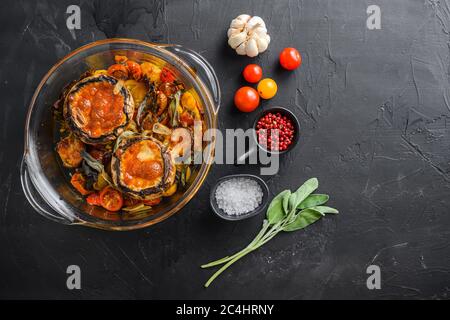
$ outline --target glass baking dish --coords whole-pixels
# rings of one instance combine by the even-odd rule
[[[177,45],[154,44],[132,39],[122,39],[101,40],[88,44],[74,51],[55,64],[41,80],[31,100],[25,124],[25,145],[20,174],[23,189],[27,199],[37,212],[54,221],[65,224],[81,225],[110,230],[131,230],[150,226],[170,217],[181,209],[197,192],[206,178],[214,152],[214,138],[204,153],[203,163],[194,169],[192,181],[188,188],[167,199],[147,214],[137,217],[126,217],[122,215],[109,213],[102,208],[90,206],[71,186],[60,165],[55,151],[53,111],[52,106],[59,96],[64,86],[77,79],[88,69],[105,69],[114,62],[114,55],[119,54],[140,62],[145,61],[163,63],[179,76],[187,86],[195,89],[204,107],[206,129],[215,129],[217,125],[217,116],[220,104],[220,89],[217,77],[212,67],[202,56],[195,52]]]

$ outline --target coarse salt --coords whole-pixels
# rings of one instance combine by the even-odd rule
[[[228,215],[241,215],[254,210],[262,203],[263,195],[262,189],[258,182],[252,179],[246,178],[232,178],[222,182],[217,186],[215,194],[217,205],[221,209]]]

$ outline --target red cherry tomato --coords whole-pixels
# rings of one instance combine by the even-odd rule
[[[101,206],[101,199],[99,193],[93,193],[87,196],[86,200],[88,204],[97,206]]]
[[[164,67],[162,69],[160,78],[162,82],[174,82],[175,80],[175,76],[168,68]]]
[[[106,210],[111,211],[117,211],[121,209],[123,204],[123,198],[121,193],[117,190],[109,186],[107,186],[100,192],[100,196],[101,206],[105,208]]]
[[[297,68],[301,65],[302,61],[302,59],[300,53],[294,48],[284,48],[280,54],[279,58],[281,66],[285,69],[289,70],[293,70]]]
[[[85,195],[89,194],[91,192],[87,189],[86,188],[86,178],[80,173],[74,173],[72,177],[71,176],[71,181],[70,181],[72,185],[80,194]]]
[[[128,74],[133,76],[132,77],[136,80],[140,80],[142,76],[142,70],[139,64],[133,61],[129,60],[125,62],[126,63],[128,71]]]
[[[127,67],[121,64],[114,64],[110,66],[107,71],[108,75],[115,77],[115,78],[124,80],[128,78],[128,71]]]
[[[150,200],[145,200],[142,202],[146,205],[152,206],[156,205],[160,203],[162,199],[160,196],[159,198],[157,198]]]
[[[194,124],[194,119],[192,115],[189,112],[185,111],[180,115],[180,121],[182,125],[190,126]]]
[[[259,96],[258,92],[254,89],[250,87],[246,86],[244,86],[237,90],[234,97],[234,102],[236,106],[240,111],[245,112],[250,112],[254,110],[258,107],[259,103]]]
[[[255,64],[250,64],[246,66],[243,71],[243,76],[246,81],[250,83],[257,83],[262,77],[262,69],[259,65]]]

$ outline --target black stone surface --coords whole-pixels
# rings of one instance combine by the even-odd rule
[[[448,121],[450,116],[450,5],[445,1],[375,1],[381,7],[381,30],[366,29],[368,2],[353,0],[331,1],[194,1],[188,0],[148,1],[1,1],[0,5],[0,145],[0,298],[116,298],[235,299],[414,298],[449,298],[450,283],[450,154]],[[164,43],[179,43],[202,53],[215,68],[221,82],[223,97],[220,121],[220,128],[249,127],[255,115],[237,113],[232,102],[233,93],[242,83],[240,72],[248,62],[261,63],[266,75],[278,81],[279,93],[273,100],[263,102],[261,108],[276,105],[288,106],[301,120],[302,136],[295,150],[284,157],[278,176],[264,177],[274,195],[285,188],[294,188],[310,176],[318,176],[321,191],[332,195],[331,205],[340,209],[340,216],[329,217],[301,232],[282,235],[234,265],[207,290],[202,286],[213,271],[199,269],[200,264],[233,252],[245,245],[259,229],[262,216],[236,223],[220,220],[210,211],[208,202],[209,188],[217,178],[230,173],[258,173],[257,166],[215,165],[197,196],[177,215],[153,227],[133,232],[109,232],[80,227],[65,226],[46,220],[33,211],[23,195],[19,179],[19,166],[22,155],[24,121],[28,103],[40,79],[55,62],[74,49],[89,42],[110,37],[127,37]],[[272,40],[268,51],[255,59],[239,57],[226,45],[226,31],[231,19],[242,13],[259,15],[266,21]],[[277,62],[278,53],[285,46],[296,46],[303,55],[303,66],[292,74],[279,69]],[[69,4],[80,4],[82,12],[82,29],[70,34],[65,25],[66,9]],[[66,267],[72,264],[80,265],[82,272],[82,290],[69,291],[66,287]],[[366,286],[366,266],[378,264],[382,272],[382,290],[368,290]]]

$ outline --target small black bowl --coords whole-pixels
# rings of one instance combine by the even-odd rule
[[[259,113],[255,119],[253,124],[254,132],[254,138],[258,146],[263,150],[271,154],[282,154],[288,152],[294,148],[297,143],[299,139],[300,131],[300,125],[298,120],[294,113],[288,109],[280,106],[274,106],[276,107],[271,107]],[[268,150],[263,146],[259,144],[258,139],[256,135],[256,127],[259,120],[263,117],[269,113],[273,113],[274,114],[279,113],[283,116],[285,116],[292,121],[294,128],[294,135],[293,140],[287,149],[282,151]]]
[[[231,175],[225,176],[217,180],[216,184],[212,188],[210,192],[210,203],[211,207],[216,215],[225,220],[234,221],[243,220],[257,215],[263,211],[267,205],[269,198],[269,189],[266,183],[262,179],[257,176],[249,174],[235,174]],[[263,194],[262,203],[255,209],[249,212],[239,215],[234,216],[226,214],[223,210],[218,207],[215,194],[217,189],[218,185],[226,180],[232,179],[233,178],[245,178],[253,180],[257,182],[261,187]]]

